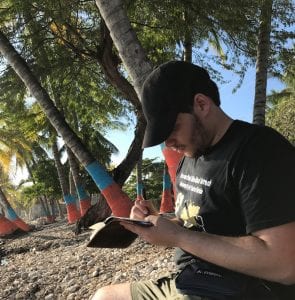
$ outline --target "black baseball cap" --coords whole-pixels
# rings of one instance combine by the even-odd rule
[[[141,95],[143,110],[147,123],[143,144],[143,148],[150,147],[164,142],[170,135],[174,127],[178,113],[191,113],[193,106],[193,99],[196,93],[201,93],[210,97],[218,107],[220,104],[219,93],[216,84],[211,80],[207,71],[203,68],[188,62],[180,61],[171,61],[161,65],[151,72],[145,80],[142,88]]]

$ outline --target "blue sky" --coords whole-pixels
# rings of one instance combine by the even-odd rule
[[[237,75],[229,71],[222,72],[222,76],[227,83],[225,84],[218,84],[221,98],[221,107],[228,115],[234,119],[238,119],[250,122],[252,122],[252,116],[254,99],[255,85],[255,68],[253,67],[248,70],[246,74],[241,87],[233,94],[232,92],[237,84],[239,79]],[[116,155],[112,155],[112,162],[116,165],[124,158],[133,139],[133,132],[134,128],[131,128],[126,131],[113,131],[108,133],[107,138],[116,145],[120,152]],[[160,146],[156,146],[144,150],[143,157],[163,159]],[[284,86],[278,79],[272,78],[268,78],[267,88],[268,94],[272,90],[281,90]]]

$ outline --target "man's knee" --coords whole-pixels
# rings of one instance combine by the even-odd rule
[[[132,300],[130,290],[130,285],[129,283],[126,283],[122,284],[105,286],[97,290],[96,292],[91,299],[92,300]]]
[[[108,290],[109,288],[108,286],[104,286],[106,287],[103,287],[97,290],[96,292],[91,299],[92,300],[106,300],[111,298],[109,298],[109,294]]]

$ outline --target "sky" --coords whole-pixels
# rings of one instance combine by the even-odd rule
[[[246,74],[241,87],[234,93],[232,92],[239,80],[239,76],[229,71],[224,71],[221,73],[223,78],[227,83],[223,84],[218,84],[221,101],[221,107],[231,118],[245,121],[252,122],[252,117],[255,88],[255,68],[253,67],[248,70]],[[107,138],[119,149],[119,154],[112,156],[112,160],[115,165],[119,164],[126,154],[134,136],[134,128],[129,128],[129,130],[124,131],[112,131],[107,134]],[[144,150],[143,154],[143,158],[156,158],[162,160],[163,158],[161,151],[160,146],[155,146]],[[268,94],[273,90],[279,91],[285,87],[277,78],[269,78],[267,84],[267,90]]]

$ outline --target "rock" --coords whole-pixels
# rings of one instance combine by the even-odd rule
[[[28,273],[24,272],[25,273],[21,273],[20,277],[22,277],[20,278],[24,280],[28,278]]]
[[[65,290],[69,293],[73,293],[80,289],[80,286],[76,284],[74,285],[69,287]]]
[[[95,270],[92,274],[92,277],[96,277],[99,276],[99,270]]]
[[[66,299],[69,300],[74,300],[76,296],[73,292],[72,294],[69,294]]]

